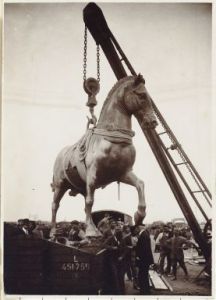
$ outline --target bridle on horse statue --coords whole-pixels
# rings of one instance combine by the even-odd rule
[[[88,100],[86,104],[89,108],[90,114],[91,114],[91,118],[88,117],[87,128],[88,129],[91,123],[93,126],[93,128],[96,127],[97,119],[95,115],[94,114],[94,108],[97,104],[96,95],[99,92],[100,88],[100,54],[99,49],[100,51],[99,45],[97,45],[97,79],[90,77],[86,79],[87,67],[87,26],[85,26],[84,37],[84,42],[83,63],[83,86],[84,90],[88,95]]]

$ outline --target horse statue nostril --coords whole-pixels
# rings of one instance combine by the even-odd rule
[[[151,125],[154,129],[158,124],[159,123],[155,120],[151,122]]]
[[[143,121],[142,125],[144,128],[148,128],[153,129],[158,125],[158,122],[155,120],[152,121],[146,120],[144,121]]]

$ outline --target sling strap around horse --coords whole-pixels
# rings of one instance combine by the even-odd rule
[[[135,134],[134,131],[117,128],[113,128],[112,130],[108,130],[99,128],[91,128],[86,131],[86,133],[81,140],[77,143],[74,155],[79,159],[76,160],[76,167],[80,177],[84,182],[86,179],[86,169],[85,160],[89,147],[91,141],[92,135],[98,135],[103,137],[110,142],[115,143],[120,143],[131,144],[132,142],[132,138]]]

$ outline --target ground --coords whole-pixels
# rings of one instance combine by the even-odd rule
[[[204,296],[211,296],[211,284],[209,279],[202,273],[198,279],[196,278],[200,272],[204,267],[204,265],[196,264],[191,264],[191,260],[186,260],[186,266],[188,270],[189,275],[189,279],[186,280],[183,272],[181,268],[178,268],[177,275],[178,277],[176,281],[171,280],[172,277],[164,276],[167,281],[173,289],[173,291],[165,290],[167,291],[152,289],[151,294],[154,295],[186,295],[193,296],[191,295],[197,296],[195,295]],[[131,295],[139,295],[139,291],[134,289],[132,284],[130,281],[126,281],[126,294]],[[154,253],[155,258],[155,262],[158,262],[159,253]],[[187,254],[191,254],[187,251],[185,257],[187,257]]]

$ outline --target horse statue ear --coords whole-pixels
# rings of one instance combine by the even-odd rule
[[[134,82],[134,86],[138,86],[140,83],[144,83],[145,85],[145,80],[141,74],[139,73],[136,77]]]

